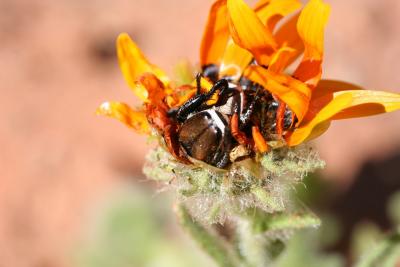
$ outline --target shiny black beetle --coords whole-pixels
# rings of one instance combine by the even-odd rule
[[[196,95],[187,101],[177,109],[170,110],[169,114],[178,124],[178,138],[181,146],[187,155],[195,159],[202,161],[219,168],[226,168],[232,161],[230,154],[234,148],[240,145],[251,147],[251,127],[257,124],[265,138],[270,139],[276,128],[276,114],[279,104],[270,94],[259,85],[253,83],[246,79],[242,78],[238,85],[229,82],[228,78],[223,78],[215,81],[207,72],[203,72],[210,80],[214,80],[214,84],[210,91],[206,93],[201,93],[200,79],[203,76],[199,73],[196,78],[197,84],[197,91]],[[290,108],[286,110],[284,120],[284,128],[287,129],[292,125],[293,118]],[[216,103],[212,105],[207,105],[207,101],[215,94],[218,94],[218,99]]]

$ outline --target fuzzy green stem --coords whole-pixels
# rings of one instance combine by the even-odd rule
[[[267,242],[266,238],[262,235],[256,235],[252,229],[252,223],[251,218],[238,218],[237,223],[238,248],[242,257],[246,261],[246,265],[250,267],[255,267],[262,266],[267,267],[269,264],[269,259],[267,251]]]
[[[361,259],[355,266],[358,267],[388,267],[397,266],[400,260],[400,228],[397,232],[377,245],[377,246],[366,253]]]
[[[220,237],[213,233],[209,231],[203,226],[194,220],[187,209],[181,204],[178,204],[176,211],[181,225],[210,257],[214,259],[218,266],[223,267],[237,267],[241,266],[236,256],[233,252],[223,241]]]

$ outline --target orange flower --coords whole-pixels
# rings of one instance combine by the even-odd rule
[[[364,90],[351,84],[330,80],[321,80],[323,56],[324,30],[331,8],[321,0],[310,0],[300,12],[301,4],[299,0],[262,0],[252,9],[242,0],[217,0],[211,7],[200,50],[200,62],[204,77],[201,81],[201,87],[204,92],[208,91],[217,79],[226,79],[239,87],[239,81],[244,78],[261,86],[283,105],[283,111],[286,106],[294,113],[295,119],[291,128],[280,132],[288,146],[295,146],[318,136],[327,130],[332,120],[374,115],[400,109],[400,95],[396,93]],[[176,88],[164,72],[147,60],[133,41],[125,34],[121,34],[117,41],[117,48],[119,63],[125,78],[134,93],[144,102],[144,106],[138,110],[131,109],[125,103],[107,102],[98,107],[98,113],[116,118],[141,133],[149,133],[150,128],[155,128],[165,138],[168,148],[178,157],[183,157],[176,136],[178,126],[168,119],[168,112],[171,108],[179,107],[196,94],[196,83]],[[259,151],[267,151],[266,143],[256,125],[248,134],[255,142],[255,148]],[[301,61],[292,74],[287,74],[287,67],[303,54]],[[283,25],[277,28],[277,23],[284,17],[291,14]],[[215,103],[218,97],[215,95],[208,103]]]

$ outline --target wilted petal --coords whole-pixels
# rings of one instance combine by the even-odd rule
[[[201,66],[205,66],[211,64],[215,64],[219,65],[229,38],[228,17],[228,13],[226,4],[226,0],[217,0],[212,6],[210,10],[205,30],[201,44],[200,51],[200,60]]]
[[[117,43],[117,53],[119,64],[125,79],[135,94],[143,101],[147,101],[147,95],[146,91],[142,86],[137,84],[137,79],[145,73],[151,73],[155,75],[165,84],[169,84],[169,79],[162,70],[157,67],[149,62],[137,46],[126,33],[123,33],[118,36]]]
[[[96,114],[110,117],[118,120],[122,122],[126,125],[132,128],[138,132],[144,134],[149,132],[149,125],[146,116],[144,112],[140,110],[134,110],[124,103],[116,102],[106,102],[97,107]]]
[[[300,123],[305,115],[308,109],[309,104],[311,97],[311,89],[301,82],[291,77],[286,75],[282,75],[274,73],[260,66],[249,66],[246,70],[244,74],[247,78],[263,86],[267,90],[271,93],[275,95],[290,107],[296,115]]]
[[[288,140],[288,145],[292,146],[297,145],[308,139],[310,135],[314,135],[313,131],[316,127],[320,127],[320,124],[335,119],[341,119],[367,116],[394,111],[400,109],[400,94],[379,91],[361,90],[346,90],[332,93],[313,100],[310,106],[310,112],[311,116],[307,113],[307,120],[304,120],[300,127],[295,130]]]
[[[229,27],[232,37],[236,44],[252,53],[260,65],[268,65],[270,56],[274,51],[277,46],[273,38],[272,34],[264,25],[257,16],[255,12],[242,0],[227,0],[227,3],[229,15]]]
[[[164,85],[157,77],[157,76],[151,73],[144,73],[139,77],[136,83],[141,86],[146,90],[148,95],[147,98],[148,102],[150,102],[154,104],[164,104],[164,100],[166,96],[166,91]]]
[[[322,72],[323,49],[324,39],[324,31],[330,12],[330,7],[322,2],[321,0],[310,0],[301,13],[297,24],[297,28],[299,35],[303,41],[305,47],[304,56],[300,64],[294,74],[295,77],[304,82],[312,86],[316,86],[321,76]]]

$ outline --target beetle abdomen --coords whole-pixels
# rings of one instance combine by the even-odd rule
[[[196,114],[187,119],[182,125],[179,132],[179,142],[189,156],[215,166],[225,155],[227,153],[229,153],[230,147],[231,140],[227,140],[231,137],[229,129],[226,127],[226,123],[220,114],[214,110],[207,110]]]

